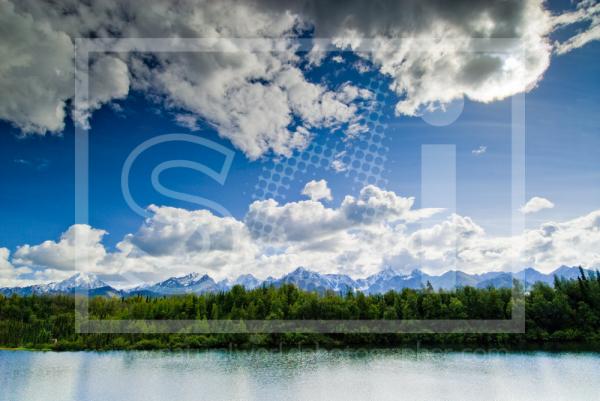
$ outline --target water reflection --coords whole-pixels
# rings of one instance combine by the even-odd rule
[[[531,400],[544,399],[585,400],[596,399],[600,386],[597,381],[600,370],[600,355],[580,353],[462,353],[380,349],[351,351],[293,350],[283,352],[251,351],[159,352],[51,353],[16,351],[0,351],[0,400],[7,400],[192,400],[271,399],[292,400],[305,399],[352,400],[356,399],[467,400]]]

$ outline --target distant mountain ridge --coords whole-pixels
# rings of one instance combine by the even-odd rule
[[[65,294],[81,292],[85,292],[92,296],[119,296],[123,293],[100,280],[94,273],[84,273],[80,272],[63,281],[22,287],[14,287],[0,288],[0,294],[7,296],[14,294],[25,296],[32,295],[59,294]]]
[[[179,277],[172,277],[158,283],[142,285],[131,289],[123,290],[116,289],[101,280],[94,273],[78,273],[65,281],[24,287],[0,288],[0,294],[7,296],[14,294],[25,296],[51,294],[87,293],[91,296],[131,296],[135,295],[154,296],[213,293],[227,291],[235,285],[240,285],[250,290],[264,285],[279,287],[285,284],[292,284],[304,290],[322,293],[329,291],[343,293],[360,291],[366,294],[380,294],[391,290],[400,291],[405,288],[416,289],[425,288],[429,282],[434,289],[450,290],[467,286],[479,288],[504,288],[511,287],[513,279],[517,279],[528,289],[537,282],[553,285],[555,276],[568,280],[577,278],[581,274],[578,267],[561,266],[548,275],[529,267],[516,273],[498,272],[491,272],[480,274],[470,274],[457,270],[451,270],[439,275],[430,275],[417,269],[407,274],[388,267],[375,274],[363,279],[354,279],[347,275],[339,274],[323,274],[300,267],[278,279],[270,277],[265,280],[260,280],[250,274],[242,275],[232,281],[224,280],[217,282],[209,276],[192,273]],[[583,270],[588,276],[594,272],[588,269]]]

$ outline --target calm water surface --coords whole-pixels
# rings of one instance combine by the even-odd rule
[[[385,350],[367,351],[296,351],[279,352],[253,351],[217,351],[173,353],[161,352],[80,352],[66,353],[11,351],[0,351],[0,399],[14,401],[53,400],[267,400],[400,400],[596,400],[600,399],[600,355],[581,353],[445,353]]]

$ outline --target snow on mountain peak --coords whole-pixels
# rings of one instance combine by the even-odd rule
[[[83,289],[94,289],[108,286],[105,282],[101,281],[94,273],[79,272],[65,280],[55,284],[55,288],[60,290]]]

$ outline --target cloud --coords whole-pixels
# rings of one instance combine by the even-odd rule
[[[251,273],[263,278],[277,276],[302,266],[324,273],[343,273],[361,277],[372,274],[389,265],[407,271],[418,267],[430,273],[440,273],[454,268],[474,273],[496,270],[510,271],[529,266],[548,272],[562,265],[600,266],[600,256],[597,245],[600,241],[600,210],[563,222],[547,222],[512,236],[491,236],[470,217],[452,214],[437,223],[428,219],[440,211],[436,209],[413,209],[414,200],[368,185],[357,196],[346,196],[339,207],[326,207],[320,202],[310,200],[280,204],[272,200],[253,202],[243,220],[216,216],[205,210],[190,210],[168,207],[150,206],[150,214],[137,231],[125,236],[113,251],[108,251],[102,242],[105,231],[82,225],[71,226],[58,241],[49,240],[37,245],[23,245],[11,256],[6,248],[0,248],[0,281],[11,285],[65,278],[74,272],[76,251],[85,257],[77,268],[99,274],[102,278],[119,285],[158,280],[175,275],[193,272],[207,273],[218,279],[234,278],[243,273]],[[273,228],[269,235],[264,229],[267,224]]]
[[[158,278],[193,271],[209,272],[216,277],[234,277],[236,272],[250,269],[249,264],[257,259],[258,247],[250,237],[250,233],[244,223],[230,217],[218,217],[205,210],[191,211],[169,207],[150,206],[148,210],[153,215],[146,220],[136,233],[127,235],[117,246],[118,252],[109,255],[101,263],[100,268],[128,275]]]
[[[473,149],[471,153],[476,156],[480,156],[486,153],[487,151],[487,146],[480,145],[477,149]]]
[[[2,29],[0,44],[0,119],[9,121],[24,132],[42,134],[48,131],[56,132],[63,131],[67,100],[71,98],[73,93],[73,47],[71,39],[66,33],[54,30],[47,21],[41,22],[28,13],[17,10],[11,1],[0,0],[0,25]]]
[[[344,158],[347,158],[348,160],[346,151],[341,151],[335,155],[334,159],[331,164],[331,168],[336,172],[342,172],[347,171],[348,167],[346,163],[344,162]]]
[[[13,161],[15,164],[23,166],[35,168],[35,169],[40,171],[45,170],[49,167],[50,163],[51,162],[47,159],[43,158],[38,158],[30,160],[30,159],[19,158],[15,158]]]
[[[78,106],[74,111],[74,119],[80,126],[89,128],[88,122],[92,112],[98,109],[104,104],[109,103],[115,100],[124,98],[128,95],[130,87],[130,80],[128,67],[121,59],[111,56],[101,56],[94,60],[90,68],[89,75],[89,100],[87,104]]]
[[[331,191],[328,186],[326,180],[323,179],[318,181],[314,180],[311,181],[306,184],[301,194],[308,196],[312,201],[318,201],[322,199],[331,201],[332,199]]]
[[[101,260],[105,257],[107,252],[101,243],[102,237],[107,233],[102,230],[95,229],[87,225],[78,224],[70,227],[66,232],[62,234],[60,240],[56,242],[49,240],[35,246],[25,245],[18,248],[13,257],[13,263],[22,266],[28,267],[34,270],[45,269],[50,269],[70,271],[75,269],[76,258],[80,255],[80,259],[79,270],[88,271],[93,271]]]
[[[575,24],[588,23],[587,28],[580,30],[574,35],[562,42],[555,42],[555,52],[558,54],[564,54],[581,47],[592,41],[600,39],[600,4],[594,0],[586,0],[578,3],[576,11],[564,13],[553,18],[553,23],[557,29]]]
[[[344,13],[335,12],[333,3],[307,9],[313,10],[309,19],[315,21],[315,35],[321,37],[334,37],[333,42],[340,48],[355,51],[368,60],[382,73],[391,77],[393,81],[391,87],[401,98],[396,107],[397,114],[420,115],[425,110],[432,110],[464,97],[481,102],[492,102],[533,88],[549,65],[552,48],[547,39],[552,30],[551,15],[540,0],[479,2],[465,1],[448,3],[429,1],[383,2],[379,13],[368,12],[361,1],[350,2],[344,6]],[[481,44],[494,47],[493,51],[481,51]],[[527,53],[521,51],[526,47]]]
[[[529,214],[536,213],[542,210],[554,208],[555,205],[550,201],[548,199],[536,196],[531,198],[527,203],[520,208],[520,212],[524,214]]]
[[[198,122],[198,118],[192,114],[176,114],[174,118],[177,123],[182,126],[190,130],[191,131],[198,131],[199,129]]]
[[[336,159],[332,161],[331,166],[335,172],[343,172],[347,170],[347,167],[345,163],[338,159]]]
[[[327,208],[322,203],[313,200],[287,203],[282,205],[271,199],[253,202],[250,206],[245,221],[255,237],[261,238],[266,235],[262,229],[266,221],[271,223],[274,231],[267,233],[266,237],[278,242],[288,242],[316,241],[331,235],[338,235],[341,231],[390,224],[414,222],[438,213],[441,209],[425,209],[413,210],[414,198],[410,197],[402,197],[390,191],[385,191],[373,185],[368,185],[361,190],[358,197],[346,196],[342,202],[339,208]]]
[[[19,273],[15,268],[9,261],[10,257],[10,251],[6,248],[0,248],[0,287],[16,286],[20,282],[17,280]]]
[[[575,11],[552,16],[541,0],[521,0],[481,2],[473,0],[446,3],[435,0],[398,2],[389,0],[378,3],[377,13],[359,0],[347,2],[342,13],[336,2],[258,0],[253,2],[185,0],[173,4],[159,0],[150,0],[143,3],[118,0],[77,3],[67,0],[47,2],[0,0],[0,24],[3,28],[0,50],[0,90],[4,95],[0,99],[0,119],[7,120],[26,133],[60,132],[64,129],[67,105],[73,100],[74,76],[74,40],[79,37],[170,38],[174,44],[181,38],[202,38],[215,39],[208,53],[180,52],[92,54],[90,66],[90,101],[74,110],[72,118],[85,127],[93,110],[125,97],[133,90],[143,93],[181,117],[175,120],[192,128],[193,118],[204,119],[252,160],[270,152],[283,156],[304,148],[316,128],[343,129],[350,135],[357,135],[363,129],[357,117],[358,99],[348,95],[352,87],[335,88],[308,80],[303,69],[305,60],[299,52],[298,38],[312,31],[316,37],[329,37],[339,49],[354,51],[361,59],[354,64],[362,73],[369,66],[392,79],[391,89],[399,95],[397,114],[417,115],[464,97],[481,102],[490,102],[532,89],[549,66],[552,48],[548,38],[555,29],[583,21],[590,21],[590,28],[557,45],[557,52],[561,53],[597,38],[597,5],[587,0]],[[266,52],[261,44],[232,40],[227,38],[278,38],[279,52]],[[322,58],[323,43],[318,43],[309,53],[310,61],[317,64]],[[492,52],[478,51],[481,43],[495,46]]]
[[[142,92],[163,103],[166,108],[189,116],[178,121],[189,126],[191,115],[205,120],[216,128],[220,135],[228,139],[252,160],[268,152],[286,155],[307,145],[311,129],[319,127],[334,128],[357,121],[356,107],[343,91],[339,93],[322,85],[309,82],[300,69],[294,33],[302,24],[297,15],[284,10],[276,13],[264,4],[229,1],[225,4],[206,1],[184,0],[175,5],[158,0],[140,4],[114,0],[75,5],[66,0],[55,3],[1,1],[3,24],[10,36],[2,35],[0,89],[11,96],[3,96],[0,105],[0,118],[10,121],[26,132],[58,132],[64,128],[65,104],[73,98],[73,51],[74,37],[147,37],[168,38],[193,37],[223,39],[214,41],[212,51],[199,53],[190,52],[140,53],[100,55],[92,54],[90,70],[90,101],[74,109],[73,118],[81,126],[87,126],[91,113],[102,105],[124,97],[133,89]],[[228,38],[281,38],[279,52],[267,52],[259,45]]]
[[[38,245],[24,245],[18,248],[11,261],[15,266],[30,268],[38,280],[63,278],[74,271],[76,252],[87,255],[77,267],[81,270],[91,271],[110,281],[119,276],[132,281],[155,280],[172,275],[198,271],[220,278],[235,277],[241,272],[251,272],[260,276],[276,275],[300,265],[315,267],[324,272],[343,271],[363,274],[376,271],[383,262],[383,258],[403,242],[398,242],[407,222],[426,218],[434,212],[427,210],[416,210],[411,207],[415,201],[369,185],[362,190],[357,197],[347,196],[338,208],[330,208],[317,201],[290,202],[280,205],[273,200],[258,201],[251,204],[244,220],[216,216],[205,210],[191,211],[177,208],[153,206],[149,207],[150,215],[136,232],[126,235],[113,251],[108,251],[101,242],[105,232],[85,225],[72,226],[56,241],[46,241]],[[273,227],[273,235],[267,235],[257,227],[265,226],[269,221]]]
[[[190,211],[183,209],[151,205],[148,210],[152,215],[139,230],[136,234],[127,237],[125,240],[149,255],[158,256],[166,254],[191,254],[199,252],[222,251],[232,251],[239,247],[238,240],[243,244],[249,235],[244,225],[231,217],[220,218],[205,210]]]
[[[353,65],[353,66],[359,73],[363,74],[371,71],[373,69],[363,60],[357,60]]]

